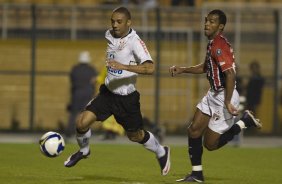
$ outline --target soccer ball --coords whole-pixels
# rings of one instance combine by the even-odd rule
[[[60,155],[63,151],[65,146],[65,143],[63,138],[59,133],[51,131],[50,131],[46,133],[40,138],[39,145],[40,143],[40,149],[43,154],[48,157],[56,157]]]

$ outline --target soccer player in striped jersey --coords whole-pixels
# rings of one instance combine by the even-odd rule
[[[90,154],[89,143],[89,139],[91,136],[91,131],[90,126],[96,121],[104,121],[113,114],[118,123],[122,125],[126,132],[126,134],[131,141],[139,143],[144,146],[147,150],[154,152],[160,165],[162,175],[167,175],[170,169],[170,150],[168,146],[162,146],[151,132],[144,130],[143,125],[143,121],[140,108],[140,95],[135,86],[138,74],[153,74],[154,70],[154,64],[149,52],[145,44],[137,34],[135,30],[131,28],[131,15],[127,8],[123,7],[119,7],[114,10],[111,17],[111,23],[112,29],[106,31],[105,36],[107,43],[107,51],[106,66],[108,71],[105,80],[105,84],[100,86],[99,94],[89,102],[85,109],[76,123],[77,135],[77,141],[80,148],[77,152],[71,155],[64,164],[67,167],[72,167],[79,161],[84,158],[87,158]]]
[[[176,180],[179,182],[203,182],[204,178],[202,164],[203,145],[210,151],[219,149],[227,143],[244,128],[253,127],[261,128],[261,124],[248,109],[244,112],[242,117],[238,122],[234,123],[234,118],[238,115],[239,97],[236,87],[235,76],[236,78],[235,64],[235,60],[232,47],[223,35],[223,31],[226,23],[226,16],[224,12],[220,10],[211,10],[205,19],[204,33],[208,40],[206,57],[204,62],[195,66],[186,67],[176,66],[172,66],[169,70],[172,76],[183,73],[198,74],[206,73],[210,86],[210,88],[207,93],[198,104],[193,118],[188,127],[188,136],[189,156],[192,167],[192,172],[182,179]]]

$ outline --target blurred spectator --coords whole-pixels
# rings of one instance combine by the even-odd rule
[[[106,0],[102,1],[102,4],[108,4],[109,5],[118,4],[119,2],[115,0]]]
[[[186,5],[191,6],[195,6],[195,0],[171,0],[171,5],[174,6]]]
[[[246,109],[248,109],[254,112],[255,115],[257,112],[257,108],[261,101],[262,92],[264,84],[264,78],[261,76],[260,67],[259,63],[255,60],[250,64],[250,66],[251,76],[248,82],[246,90]]]
[[[153,8],[157,6],[158,4],[156,0],[143,0],[145,1],[141,1],[143,6],[147,8]]]
[[[280,105],[282,105],[282,87],[280,90]]]
[[[145,8],[153,8],[157,6],[158,4],[157,0],[121,0],[121,3],[125,5],[133,4],[136,5],[140,5]]]
[[[83,110],[86,105],[93,97],[95,93],[95,87],[97,72],[95,68],[90,65],[91,60],[90,55],[88,51],[84,51],[80,53],[78,60],[79,64],[75,65],[72,69],[70,74],[71,90],[71,96],[70,103],[67,108],[70,114],[69,118],[68,125],[65,132],[67,137],[74,135],[75,131],[75,121],[80,111]]]
[[[236,88],[240,96],[244,96],[245,94],[245,90],[243,89],[245,89],[242,76],[240,75],[240,71],[238,65],[236,68],[236,75],[237,73],[236,78]]]
[[[239,66],[236,66],[236,88],[239,94],[240,102],[239,109],[238,107],[239,113],[239,115],[235,118],[234,122],[235,122],[239,121],[242,116],[243,111],[245,108],[246,99],[245,94],[245,88],[242,76],[240,75],[240,71]],[[243,139],[243,131],[242,131],[237,135],[235,135],[231,143],[231,145],[232,145],[236,147],[240,147],[242,143]]]
[[[240,112],[244,110],[245,109],[246,97],[245,98],[246,93],[244,82],[242,76],[240,75],[240,71],[238,66],[236,66],[236,88],[239,94],[240,100],[240,102],[239,109],[238,109]]]

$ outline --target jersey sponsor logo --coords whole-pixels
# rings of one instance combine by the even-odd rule
[[[116,76],[121,75],[123,72],[123,70],[117,70],[113,69],[110,67],[108,67],[108,73],[110,73]]]
[[[116,76],[121,75],[123,72],[123,70],[117,70],[113,69],[110,67],[107,68],[108,72],[109,73]],[[107,59],[111,60],[115,59],[115,52],[113,51],[109,51],[111,52],[107,52]]]
[[[112,52],[107,52],[107,59],[115,59],[115,52],[111,51]]]

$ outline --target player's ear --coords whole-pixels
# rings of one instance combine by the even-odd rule
[[[220,30],[223,30],[225,26],[223,25],[225,24],[220,24],[219,27]]]
[[[131,20],[127,20],[127,26],[130,27],[131,25]]]

